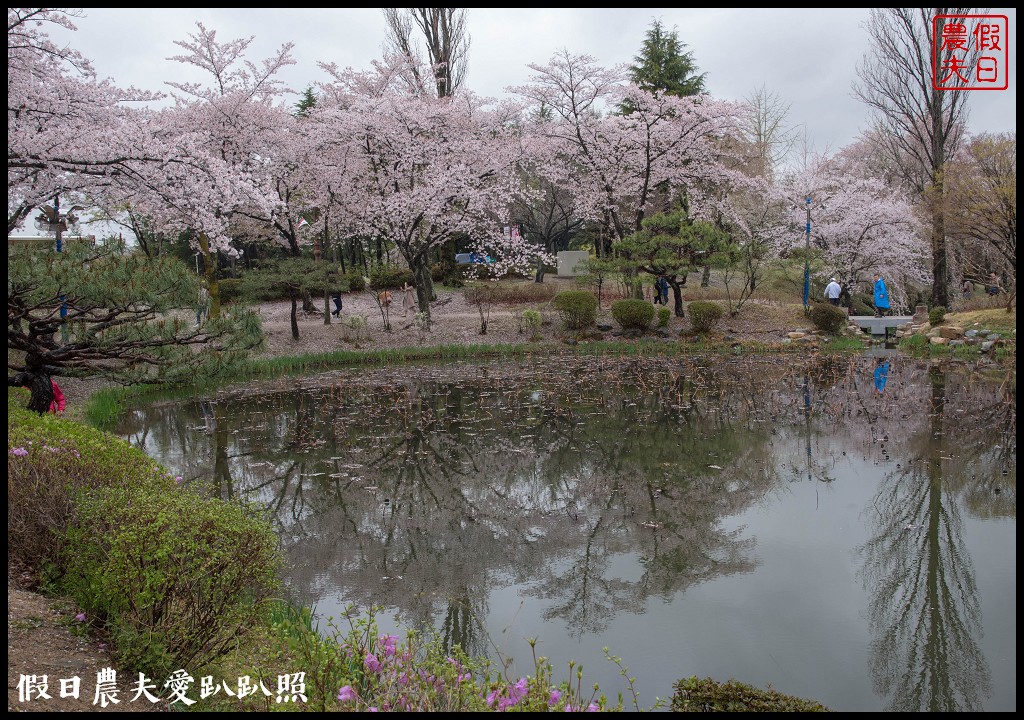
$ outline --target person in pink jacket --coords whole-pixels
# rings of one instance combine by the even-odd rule
[[[56,381],[51,379],[51,382],[54,398],[50,406],[49,411],[55,413],[60,413],[64,412],[66,404],[65,396]]]

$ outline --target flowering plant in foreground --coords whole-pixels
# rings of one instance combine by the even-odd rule
[[[319,635],[312,627],[310,614],[305,610],[304,641],[289,641],[292,650],[301,650],[296,660],[314,669],[315,682],[329,692],[335,701],[326,705],[325,710],[384,712],[407,711],[447,712],[484,711],[500,712],[509,711],[568,711],[591,712],[622,709],[622,697],[612,706],[596,686],[583,688],[581,667],[570,662],[568,679],[556,684],[553,678],[554,672],[547,658],[534,656],[533,674],[523,677],[510,677],[492,666],[490,661],[469,658],[458,646],[447,650],[439,636],[428,638],[416,631],[408,631],[404,639],[394,635],[379,633],[374,617],[382,608],[371,608],[368,616],[357,616],[351,608],[346,612],[350,628],[342,635],[330,621],[331,636],[310,641],[308,634]]]

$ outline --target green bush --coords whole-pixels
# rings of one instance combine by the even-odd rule
[[[821,330],[830,334],[838,334],[845,326],[847,322],[847,317],[845,312],[842,308],[826,303],[815,303],[810,310],[810,317],[816,328]]]
[[[941,324],[945,318],[946,314],[946,308],[942,306],[936,306],[931,309],[928,314],[929,322],[933,327]]]
[[[693,330],[699,333],[705,333],[710,331],[716,325],[723,315],[723,310],[717,303],[709,301],[694,301],[689,303],[688,308],[691,323]]]
[[[40,415],[22,408],[27,390],[9,388],[8,426],[8,561],[28,570],[38,577],[45,571],[52,577],[63,575],[66,539],[65,534],[75,512],[76,498],[81,491],[94,491],[100,488],[126,484],[151,487],[160,492],[172,492],[175,487],[173,478],[150,458],[124,441],[90,427],[50,414]]]
[[[347,283],[348,292],[362,292],[366,286],[366,281],[362,273],[353,269],[344,275],[344,282]]]
[[[830,712],[829,708],[813,700],[807,700],[787,695],[771,690],[764,690],[732,680],[724,683],[716,682],[710,678],[700,679],[695,676],[677,682],[673,685],[674,693],[671,702],[671,710],[677,712]]]
[[[232,640],[258,621],[262,600],[278,589],[279,555],[273,525],[245,507],[202,496],[182,488],[166,470],[126,442],[101,431],[54,415],[37,415],[18,406],[25,391],[9,392],[8,425],[8,512],[9,564],[46,574],[46,585],[74,599],[89,618],[108,631],[116,657],[128,667],[161,676],[177,668],[198,668],[228,650]]]
[[[566,329],[571,330],[582,330],[595,323],[597,310],[597,299],[591,292],[582,290],[569,290],[558,293],[552,300],[552,304],[558,313]]]
[[[542,322],[542,318],[540,312],[534,309],[527,309],[522,312],[521,317],[522,326],[531,331],[531,334],[536,334],[540,327]]]
[[[269,521],[240,504],[205,497],[179,486],[169,491],[135,485],[104,488],[81,498],[68,537],[70,549],[67,572],[59,587],[74,598],[88,615],[104,621],[116,657],[125,666],[163,678],[177,668],[200,668],[226,653],[234,639],[260,618],[263,601],[278,589],[279,560],[276,536]]]
[[[671,317],[671,311],[666,307],[660,307],[657,312],[657,327],[662,328],[668,327]]]
[[[243,299],[243,285],[241,280],[236,278],[225,278],[218,281],[220,300],[222,304],[229,304]]]
[[[613,303],[611,308],[613,319],[624,329],[632,329],[645,330],[649,328],[655,313],[653,305],[644,300],[634,299],[623,299]]]
[[[408,269],[399,268],[394,266],[378,266],[371,271],[370,276],[370,284],[373,289],[378,291],[387,290],[393,290],[402,288],[405,284],[414,285],[414,277],[412,271]]]

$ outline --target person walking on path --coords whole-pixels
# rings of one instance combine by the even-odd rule
[[[334,309],[331,314],[335,317],[340,318],[343,307],[341,292],[340,290],[334,290],[331,295],[334,305]]]
[[[836,278],[832,277],[824,292],[824,296],[832,306],[840,306],[840,297],[842,289]]]
[[[1002,289],[998,278],[995,272],[990,273],[986,288],[986,292],[991,296],[998,295]]]
[[[411,309],[414,313],[416,310],[416,306],[415,287],[406,282],[403,286],[403,298],[402,303],[404,316],[408,316]]]
[[[195,327],[199,327],[204,316],[209,318],[209,293],[205,285],[201,280],[199,287],[197,301]]]
[[[50,405],[49,411],[56,414],[63,413],[66,406],[66,399],[59,385],[51,377],[51,383],[53,394],[53,400]]]
[[[881,317],[889,311],[890,307],[889,293],[883,279],[880,274],[875,281],[873,295],[876,317]]]
[[[668,305],[668,291],[669,285],[666,278],[662,275],[660,275],[655,279],[654,286],[654,295],[653,304]]]

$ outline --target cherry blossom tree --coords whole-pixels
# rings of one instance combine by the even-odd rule
[[[724,145],[720,140],[736,131],[740,106],[703,95],[690,97],[648,93],[628,83],[626,67],[603,68],[592,57],[560,51],[547,66],[529,65],[536,72],[530,84],[511,89],[523,97],[539,120],[529,127],[537,140],[532,146],[534,157],[547,160],[547,169],[553,178],[571,188],[584,215],[602,221],[609,231],[607,245],[597,253],[606,255],[612,243],[641,230],[643,218],[652,212],[668,211],[682,192],[687,195],[689,211],[695,219],[708,219],[723,186],[741,181],[740,173],[729,170],[721,161]],[[632,111],[629,115],[610,114],[626,102]]]
[[[8,8],[8,233],[21,225],[34,209],[58,197],[100,196],[114,186],[141,182],[145,173],[181,159],[168,153],[148,130],[146,119],[130,106],[132,102],[154,100],[157,95],[132,89],[119,89],[108,81],[98,81],[90,62],[74,49],[54,44],[46,30],[58,26],[74,30],[72,11],[37,8]]]
[[[834,156],[813,158],[802,171],[785,176],[780,187],[792,206],[790,233],[793,249],[802,249],[806,219],[806,198],[811,198],[813,217],[810,240],[812,249],[820,254],[823,274],[837,277],[843,287],[852,288],[881,274],[886,280],[894,307],[907,307],[907,283],[927,284],[930,279],[928,268],[928,246],[922,236],[922,227],[907,196],[899,190],[869,172],[862,158],[862,149],[853,144]]]
[[[197,22],[197,32],[184,41],[175,41],[187,53],[170,58],[208,71],[211,84],[169,82],[176,105],[157,112],[153,124],[153,133],[169,146],[193,159],[192,164],[175,166],[160,182],[142,183],[128,191],[123,201],[144,208],[165,227],[193,231],[196,245],[206,260],[206,278],[211,300],[211,317],[218,317],[220,306],[216,270],[218,252],[237,254],[231,243],[230,223],[245,217],[271,220],[280,207],[272,170],[276,153],[289,126],[289,112],[276,100],[288,91],[274,75],[292,62],[289,43],[258,65],[244,56],[253,38],[219,42],[214,31]]]
[[[334,101],[318,115],[322,124],[322,166],[335,208],[344,214],[354,233],[384,239],[395,246],[415,275],[418,309],[430,319],[430,252],[454,237],[469,236],[476,249],[497,259],[491,269],[497,274],[531,266],[538,250],[522,239],[506,237],[500,231],[519,177],[515,167],[521,151],[513,109],[464,93],[449,99],[408,92],[397,62],[377,63],[373,72],[360,74],[325,66],[336,78],[326,95]]]

